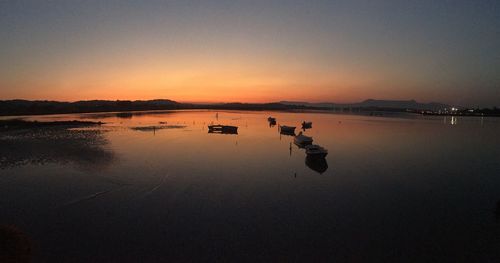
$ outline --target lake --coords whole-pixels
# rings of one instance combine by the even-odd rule
[[[313,113],[218,111],[162,111],[151,112],[79,114],[40,116],[26,116],[27,120],[49,121],[64,120],[87,120],[105,122],[101,126],[69,129],[51,128],[34,131],[12,131],[0,133],[0,225],[13,225],[28,237],[32,245],[34,262],[182,262],[205,261],[256,262],[294,262],[303,261],[372,262],[405,261],[492,262],[500,259],[500,118],[435,117],[399,114],[372,116]],[[268,116],[276,117],[278,124],[296,126],[298,133],[301,121],[312,121],[312,128],[303,132],[330,152],[324,161],[307,160],[304,150],[293,144],[293,137],[280,134],[277,126],[269,126]],[[238,134],[208,133],[207,126],[212,123],[238,126]]]

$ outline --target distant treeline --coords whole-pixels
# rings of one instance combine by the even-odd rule
[[[51,114],[76,113],[97,112],[120,111],[156,110],[163,109],[176,109],[180,107],[179,103],[173,101],[167,100],[137,101],[111,101],[99,100],[85,101],[69,102],[47,101],[10,100],[6,101],[0,101],[0,115],[28,115]]]
[[[47,101],[11,100],[0,101],[0,116],[38,115],[51,114],[82,113],[105,112],[121,112],[138,111],[161,110],[194,109],[237,110],[273,110],[277,111],[304,110],[318,110],[347,113],[350,112],[361,112],[375,114],[372,112],[392,112],[423,113],[418,109],[411,109],[407,107],[395,107],[389,103],[391,107],[379,105],[380,106],[372,106],[368,105],[355,107],[351,106],[346,106],[342,107],[338,106],[308,104],[304,105],[296,104],[287,104],[286,102],[266,103],[232,103],[210,104],[200,104],[180,103],[175,101],[164,99],[156,100],[138,100],[134,101],[122,100],[113,101],[99,100],[69,102]],[[496,108],[489,109],[487,108],[481,109],[462,109],[453,113],[453,115],[476,116],[500,116],[500,109]],[[442,115],[436,111],[427,111],[423,114]]]
[[[444,113],[440,113],[432,112],[430,113],[424,112],[424,114],[429,115],[446,115],[473,116],[489,116],[500,117],[500,109],[496,107],[492,107],[494,108],[485,108],[479,109],[481,108],[467,109],[460,109],[455,112],[448,113],[448,112]]]
[[[304,109],[320,109],[322,108],[294,105],[287,105],[279,103],[252,104],[242,103],[210,104],[197,104],[181,103],[170,100],[162,99],[163,100],[133,101],[121,100],[113,101],[99,100],[68,102],[46,101],[10,100],[4,101],[0,101],[0,116],[37,115],[54,114],[77,113],[109,112],[144,111],[149,110],[165,110],[188,109],[217,109],[240,110],[281,110]]]
[[[282,111],[291,110],[329,110],[328,108],[299,105],[288,105],[280,103],[225,103],[223,104],[213,104],[197,105],[193,105],[192,104],[193,108],[204,109],[209,109],[232,110],[254,110],[258,111],[263,110],[278,110],[276,111],[284,110]]]
[[[500,116],[500,108],[495,107],[493,108],[489,108],[477,109],[473,109],[472,112],[468,110],[466,111],[462,111],[465,112],[466,114],[468,113],[479,114],[483,115]]]

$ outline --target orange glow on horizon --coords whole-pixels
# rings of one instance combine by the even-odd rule
[[[198,62],[189,66],[185,63],[179,67],[175,65],[129,63],[128,66],[105,68],[105,66],[72,68],[58,72],[46,72],[22,79],[4,80],[2,86],[12,87],[3,92],[3,97],[29,99],[69,101],[86,100],[135,100],[168,99],[180,102],[207,103],[235,102],[252,103],[260,103],[282,101],[334,102],[341,103],[357,102],[369,98],[381,98],[380,89],[375,93],[371,86],[378,85],[385,80],[377,79],[376,75],[364,72],[334,71],[314,71],[308,68],[281,68],[276,65],[261,66],[261,63],[247,64],[228,63],[224,65]],[[392,94],[392,98],[406,98],[405,94]],[[22,93],[15,90],[29,90]],[[16,91],[9,95],[8,91]]]

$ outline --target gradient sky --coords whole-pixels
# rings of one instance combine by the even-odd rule
[[[237,1],[185,1],[79,0],[47,1],[0,0],[0,100],[17,98],[61,100],[108,99],[142,99],[167,98],[179,101],[227,102],[232,101],[257,102],[284,100],[351,102],[367,99],[414,99],[425,102],[436,101],[465,106],[500,106],[500,1],[434,1],[423,0],[413,1]]]

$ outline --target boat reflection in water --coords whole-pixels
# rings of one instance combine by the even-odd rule
[[[306,166],[320,174],[324,173],[328,168],[328,166],[327,162],[325,158],[316,158],[311,156],[307,156],[305,159],[305,162]]]
[[[209,125],[208,128],[208,133],[212,133],[227,134],[238,134],[237,129],[238,131],[238,127],[237,126],[223,125]]]
[[[328,166],[328,165],[325,158],[328,154],[328,150],[318,145],[311,144],[306,146],[305,147],[307,157],[306,158],[306,166],[307,166],[311,169],[321,174],[327,170]]]

